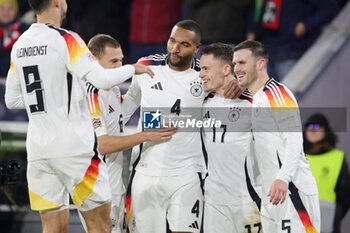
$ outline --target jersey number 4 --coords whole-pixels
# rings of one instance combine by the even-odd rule
[[[29,105],[29,108],[31,113],[35,113],[46,112],[44,100],[44,89],[43,89],[39,73],[38,66],[36,65],[34,66],[29,66],[23,67],[23,70],[26,87],[26,91],[28,95],[32,95],[34,94],[36,98],[36,104],[33,104]]]
[[[177,99],[174,104],[171,108],[170,112],[172,113],[176,113],[174,114],[179,115],[181,110],[180,108],[181,100],[182,99]]]

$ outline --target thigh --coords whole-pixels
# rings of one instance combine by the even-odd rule
[[[142,233],[162,233],[166,232],[166,209],[159,205],[159,197],[155,191],[154,183],[158,183],[159,178],[149,176],[136,172],[132,184],[132,206],[134,222],[134,228],[133,232]]]
[[[124,195],[112,195],[111,217],[112,225],[112,232],[115,233],[119,233],[123,232],[124,217],[125,205],[125,199]]]
[[[257,207],[256,203],[252,201],[253,202],[242,202],[242,204],[238,205],[230,205],[230,213],[231,213],[230,217],[235,229],[233,232],[238,233],[262,233],[261,228],[262,228],[261,223],[261,219],[259,210]]]
[[[77,205],[77,208],[81,211],[88,211],[106,204],[111,201],[111,194],[106,164],[103,161],[100,156],[94,156],[86,154],[85,155],[73,156],[69,158],[55,159],[50,159],[50,165],[56,170],[60,172],[60,177],[66,188],[70,193],[72,197],[73,203]]]
[[[168,207],[167,218],[169,225],[170,230],[174,232],[199,232],[201,225],[202,218],[203,212],[203,196],[200,179],[197,173],[188,174],[175,177],[170,183],[172,189],[175,190],[170,197]]]
[[[272,204],[268,204],[262,205],[261,214],[262,225],[265,232],[269,232],[274,233],[274,232],[283,233],[294,233],[317,232],[315,227],[313,226],[312,219],[310,216],[310,209],[305,209],[309,204],[306,199],[302,200],[300,197],[299,192],[291,198],[288,196],[285,203],[281,205],[273,206]]]
[[[204,220],[203,224],[204,228],[204,233],[233,233],[233,223],[231,217],[230,219],[230,214],[229,207],[220,205],[217,205],[209,203],[205,203],[204,212]]]
[[[35,161],[29,161],[27,169],[27,176],[29,196],[31,208],[33,210],[40,211],[44,211],[61,209],[68,208],[69,202],[69,195],[67,190],[63,182],[62,182],[60,173],[52,168],[47,160],[37,160]]]

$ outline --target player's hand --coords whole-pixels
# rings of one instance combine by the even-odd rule
[[[151,131],[144,131],[143,133],[145,134],[146,140],[147,141],[156,142],[169,140],[171,139],[173,134],[177,131],[177,128],[173,127],[169,127],[165,128],[161,127],[163,128],[153,130]]]
[[[239,87],[237,79],[233,78],[231,79],[229,79],[227,84],[223,87],[224,91],[224,97],[228,99],[235,99],[239,97],[244,91]]]
[[[135,69],[135,74],[141,74],[145,73],[149,74],[152,78],[154,77],[154,73],[151,68],[150,68],[147,66],[137,63],[135,64],[133,64],[133,65]]]
[[[286,198],[287,193],[288,189],[288,183],[285,182],[279,179],[276,179],[272,184],[270,188],[270,190],[267,196],[270,197],[270,202],[274,205],[283,204]]]

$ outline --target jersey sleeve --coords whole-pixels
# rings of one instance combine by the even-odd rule
[[[102,111],[102,109],[104,106],[104,104],[101,98],[99,98],[99,90],[89,83],[86,83],[87,89],[88,102],[90,115],[92,122],[93,127],[96,133],[97,138],[98,137],[107,134],[106,127],[106,120],[104,115]]]
[[[105,69],[99,64],[86,45],[79,35],[73,32],[67,31],[62,35],[66,44],[67,50],[64,56],[68,69],[77,76],[91,83],[97,88],[107,89],[122,83],[134,75],[135,69],[132,65],[126,65],[118,68],[110,69]]]
[[[137,110],[141,103],[141,89],[138,82],[139,76],[135,75],[129,88],[129,89],[123,99],[122,104],[122,110],[123,118],[125,121],[125,123],[128,122],[131,117],[136,110]]]
[[[283,140],[284,144],[284,157],[282,162],[281,160],[282,165],[280,170],[278,173],[276,178],[284,181],[289,183],[294,175],[298,167],[301,160],[301,156],[304,156],[303,149],[302,128],[298,106],[295,98],[291,91],[282,85],[275,88],[275,90],[266,91],[267,96],[272,110],[272,114]]]
[[[12,60],[10,64],[10,69],[9,69],[6,81],[5,102],[6,106],[10,109],[25,109],[25,105],[23,97],[19,78],[15,70],[15,68],[12,62]]]

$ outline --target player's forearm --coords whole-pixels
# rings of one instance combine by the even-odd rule
[[[143,132],[125,136],[113,136],[103,135],[98,137],[99,149],[100,153],[104,155],[112,153],[117,152],[123,151],[133,147],[147,140],[147,135]]]
[[[283,135],[285,142],[284,159],[282,162],[282,166],[279,172],[278,173],[277,178],[286,182],[289,183],[294,175],[299,166],[301,160],[301,156],[304,156],[302,146],[302,136],[300,132],[286,132],[288,133],[283,133]]]
[[[94,69],[85,76],[86,80],[92,84],[97,88],[102,89],[108,89],[114,86],[121,84],[134,75],[135,71],[135,70],[134,66],[130,65],[125,65],[123,66],[118,68],[110,69],[104,69],[101,67]]]

